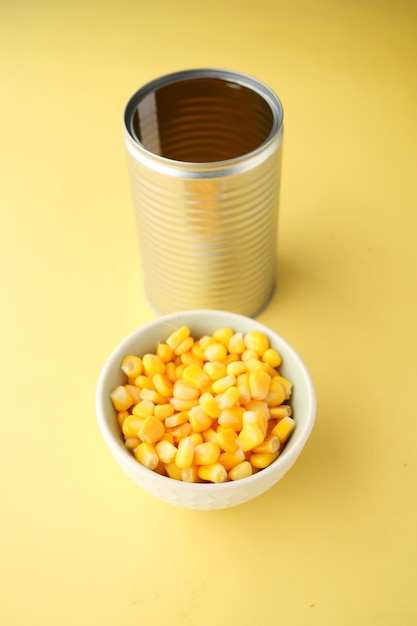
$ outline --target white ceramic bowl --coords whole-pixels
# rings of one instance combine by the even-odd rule
[[[106,361],[99,377],[96,392],[96,410],[99,427],[110,452],[127,475],[145,491],[162,500],[177,506],[193,509],[208,510],[220,509],[235,506],[253,499],[266,491],[278,482],[289,470],[300,454],[310,435],[315,420],[316,402],[315,391],[309,372],[297,352],[279,335],[257,321],[234,313],[212,310],[196,310],[170,314],[154,320],[133,332],[118,345]],[[215,484],[205,483],[188,483],[175,480],[152,471],[141,465],[125,447],[110,398],[111,390],[126,381],[120,369],[123,357],[132,353],[140,356],[148,352],[154,352],[158,342],[164,341],[171,332],[182,325],[190,327],[192,335],[196,338],[213,332],[220,327],[230,327],[244,333],[253,330],[262,331],[269,339],[271,345],[281,354],[283,362],[279,372],[294,383],[291,401],[296,427],[283,452],[270,466],[249,477],[236,481]]]

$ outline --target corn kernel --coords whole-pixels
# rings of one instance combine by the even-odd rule
[[[117,414],[117,420],[120,427],[122,427],[122,425],[125,419],[130,415],[129,411],[125,410],[123,411],[119,411]]]
[[[168,463],[164,464],[165,470],[167,474],[171,479],[178,480],[182,480],[182,470],[174,463],[176,462],[170,462],[172,463]]]
[[[154,448],[150,443],[146,442],[142,442],[135,448],[134,453],[136,458],[140,463],[146,467],[151,470],[155,470],[159,462],[159,458]]]
[[[178,441],[182,438],[188,436],[191,432],[191,426],[189,422],[185,422],[185,423],[173,427],[167,428],[168,432],[173,435],[174,439],[174,443],[175,443],[177,439]]]
[[[223,362],[227,355],[227,349],[221,342],[216,342],[209,345],[205,350],[205,358],[212,363],[214,361]]]
[[[193,442],[195,447],[196,446],[200,444],[204,442],[203,437],[201,433],[194,433],[193,431],[193,433],[189,435],[190,438]]]
[[[174,383],[177,379],[178,378],[176,374],[176,366],[174,362],[173,361],[169,361],[166,365],[166,371],[165,373],[168,379],[171,383]]]
[[[270,417],[270,410],[266,402],[262,400],[255,400],[253,399],[245,405],[245,409],[249,411],[261,411],[264,415],[267,422],[269,421]]]
[[[238,445],[246,452],[260,445],[264,439],[263,433],[261,429],[258,425],[253,423],[248,424],[244,425],[238,436],[237,441]]]
[[[200,390],[206,386],[210,382],[210,378],[206,371],[201,367],[195,364],[191,364],[186,366],[183,372],[183,380],[194,388]]]
[[[174,383],[172,392],[174,397],[181,400],[190,400],[195,399],[199,397],[199,391],[189,383],[182,379],[179,379]]]
[[[233,467],[245,460],[245,453],[241,448],[237,448],[237,449],[234,453],[229,452],[225,452],[220,454],[218,462],[220,462],[227,471],[228,471]]]
[[[242,361],[238,359],[237,359],[233,361],[232,361],[227,364],[227,375],[232,375],[236,377],[245,372],[246,372],[246,364]]]
[[[272,368],[276,368],[280,366],[282,362],[282,359],[280,355],[276,350],[272,348],[268,348],[262,355],[262,359],[265,363],[269,364]]]
[[[271,379],[269,393],[265,396],[265,400],[270,408],[281,404],[285,401],[286,397],[286,393],[285,389],[283,385],[277,377]]]
[[[213,336],[209,335],[203,335],[199,340],[199,344],[201,349],[203,350],[204,358],[205,360],[205,351],[208,346],[216,342],[215,338]]]
[[[175,411],[172,405],[168,403],[165,403],[161,404],[156,404],[154,407],[154,416],[161,420],[164,420],[169,417],[173,416]]]
[[[254,350],[249,349],[245,349],[243,353],[241,355],[241,360],[246,363],[246,362],[251,361],[255,361],[259,362],[259,357],[256,351]]]
[[[220,362],[205,362],[203,368],[206,372],[212,381],[216,381],[226,376],[227,374],[227,368],[225,364]]]
[[[182,412],[177,412],[170,416],[165,419],[165,424],[166,428],[176,427],[189,421],[189,412],[187,411],[180,411]]]
[[[230,340],[234,333],[233,329],[225,327],[224,328],[220,328],[216,330],[213,332],[212,337],[217,341],[221,343],[227,348]]]
[[[197,398],[196,399],[184,400],[173,397],[169,400],[175,411],[179,412],[186,411],[190,410],[192,407],[196,406],[200,403],[199,402]]]
[[[249,373],[249,387],[252,398],[258,400],[262,400],[266,398],[269,392],[271,383],[271,376],[263,370],[256,370]]]
[[[212,442],[217,443],[217,435],[216,431],[212,428],[207,429],[201,433],[203,438],[203,441],[208,441]]]
[[[196,365],[201,368],[202,368],[204,361],[196,356],[195,356],[191,350],[188,351],[180,355],[180,359],[182,364],[186,365]]]
[[[134,403],[133,399],[127,390],[123,385],[120,385],[111,392],[110,396],[113,406],[116,411],[123,411],[129,409]]]
[[[177,453],[175,459],[175,464],[182,469],[190,468],[193,463],[195,446],[193,440],[188,436],[179,442],[178,447]]]
[[[138,436],[143,441],[151,444],[155,443],[160,440],[163,436],[165,432],[165,427],[163,423],[158,419],[151,415],[146,417],[138,432]]]
[[[238,449],[238,446],[236,442],[237,438],[237,432],[232,428],[223,428],[216,431],[216,436],[217,442],[221,450],[232,453]]]
[[[227,473],[224,467],[219,463],[215,463],[208,465],[203,465],[198,468],[198,477],[203,480],[215,483],[219,483],[227,481]]]
[[[140,401],[140,391],[141,391],[136,385],[132,384],[126,384],[125,387],[131,397],[132,397],[134,404]]]
[[[159,458],[162,463],[170,463],[174,462],[177,452],[177,448],[170,442],[164,439],[155,444],[155,450]]]
[[[138,432],[142,425],[145,418],[141,418],[134,415],[130,415],[123,420],[122,429],[123,434],[126,438],[138,436]]]
[[[285,392],[285,399],[288,400],[291,396],[292,395],[293,383],[284,377],[280,375],[276,377],[276,380],[281,383],[284,388]]]
[[[261,357],[269,347],[269,341],[267,337],[261,332],[257,331],[250,331],[244,335],[244,343],[246,348],[253,350]]]
[[[135,384],[138,388],[143,389],[150,389],[155,390],[155,387],[152,380],[153,379],[148,376],[144,375],[139,375],[135,380]]]
[[[143,370],[143,365],[141,360],[138,356],[132,355],[127,355],[123,360],[121,365],[121,369],[128,378],[135,378],[141,374]]]
[[[285,417],[279,421],[272,430],[270,434],[275,435],[280,439],[281,444],[287,441],[293,431],[295,427],[295,421],[290,417]]]
[[[201,405],[197,405],[189,410],[189,421],[191,425],[193,431],[197,433],[201,432],[211,427],[213,420],[203,409]]]
[[[208,392],[206,392],[201,395],[199,399],[199,403],[205,413],[214,419],[218,418],[221,414],[221,410],[218,404],[212,394]]]
[[[258,370],[262,370],[266,371],[267,367],[268,366],[257,358],[250,358],[245,361],[244,362],[245,368],[248,373]]]
[[[150,415],[154,414],[155,405],[152,401],[148,400],[142,400],[133,407],[132,411],[132,415],[144,418]]]
[[[169,336],[166,340],[166,344],[174,351],[179,345],[189,337],[190,333],[190,329],[186,326],[182,326],[169,335]]]
[[[160,374],[155,374],[152,378],[156,391],[166,398],[172,396],[173,386],[171,382],[165,374],[159,373]]]
[[[220,449],[218,444],[214,442],[207,441],[202,443],[195,447],[194,456],[194,464],[198,465],[210,465],[216,463],[220,455]]]
[[[156,355],[166,364],[172,360],[174,354],[173,350],[168,344],[164,343],[159,343],[157,346],[156,351]]]
[[[205,355],[204,350],[201,345],[200,341],[195,341],[191,349],[191,352],[193,356],[201,362],[201,366],[202,366],[205,360]]]
[[[242,373],[237,378],[237,387],[239,390],[240,396],[240,400],[241,404],[246,405],[251,399],[251,395],[249,383],[249,373]]]
[[[289,405],[282,405],[278,406],[269,408],[270,417],[278,419],[282,419],[283,417],[292,416],[292,407]]]
[[[212,384],[213,392],[217,394],[221,394],[225,392],[228,388],[236,384],[236,377],[231,375],[227,375],[215,381]]]
[[[149,401],[155,404],[166,404],[167,402],[167,398],[156,391],[157,390],[143,388],[140,393],[140,397],[144,400]]]
[[[241,332],[237,332],[232,335],[233,336],[229,339],[228,348],[229,353],[241,354],[245,351],[245,346],[243,338],[243,334]]]
[[[171,434],[173,433],[165,432],[161,441],[167,441],[172,444],[174,444],[174,436]]]
[[[141,443],[138,437],[128,437],[126,438],[125,439],[125,444],[126,448],[132,451]]]
[[[143,368],[146,375],[150,377],[158,373],[164,373],[166,367],[164,361],[160,357],[155,354],[145,354],[142,358]]]
[[[250,462],[245,460],[231,468],[228,473],[229,478],[233,481],[242,479],[252,475],[253,471],[252,466]]]
[[[247,425],[255,425],[259,427],[262,433],[262,441],[266,437],[268,426],[268,420],[265,415],[262,411],[244,411],[242,418],[243,428]]]
[[[243,424],[243,415],[245,411],[245,407],[233,407],[226,409],[222,410],[218,420],[219,425],[230,427],[237,431],[241,431]]]
[[[253,449],[253,453],[275,453],[279,451],[281,446],[279,438],[275,435],[268,435],[260,445]]]
[[[255,453],[251,454],[250,459],[250,464],[254,467],[258,469],[263,469],[270,465],[279,455],[279,451],[275,452],[269,452]]]
[[[180,364],[177,364],[175,368],[175,375],[177,380],[182,379],[183,371],[184,371],[186,366],[185,364],[180,362]]]
[[[174,350],[174,354],[177,356],[180,356],[189,351],[192,347],[194,343],[194,339],[191,337],[187,337],[184,341],[179,344]]]
[[[194,483],[199,482],[198,470],[197,466],[194,465],[190,467],[182,469],[181,474],[181,479],[183,482]]]

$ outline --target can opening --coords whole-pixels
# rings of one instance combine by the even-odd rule
[[[186,162],[217,162],[240,157],[257,149],[265,142],[272,130],[274,121],[273,112],[267,101],[258,93],[237,82],[211,77],[202,77],[182,80],[162,86],[144,96],[135,109],[132,120],[132,132],[136,139],[148,150],[169,159]]]

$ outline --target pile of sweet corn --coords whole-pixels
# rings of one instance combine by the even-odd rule
[[[192,337],[188,326],[181,326],[157,346],[155,352],[140,356],[127,354],[120,366],[128,381],[113,390],[111,398],[127,447],[142,465],[171,478],[188,482],[212,482],[217,483],[244,478],[270,465],[279,455],[295,427],[289,402],[292,392],[293,383],[280,375],[281,355],[269,345],[268,338],[262,333],[254,331],[244,334],[229,328],[221,328],[196,340]]]

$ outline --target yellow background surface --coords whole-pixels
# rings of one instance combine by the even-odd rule
[[[1,303],[0,346],[1,413],[0,622],[3,626],[110,626],[314,625],[413,626],[417,624],[417,459],[416,352],[417,289],[416,202],[417,4],[411,0],[213,0],[207,3],[187,0],[49,1],[2,0],[0,7],[0,214]],[[144,494],[114,463],[98,431],[94,409],[95,384],[103,362],[118,341],[141,324],[157,317],[143,295],[141,264],[122,137],[122,113],[128,98],[145,82],[169,71],[210,66],[246,72],[274,88],[284,104],[285,128],[276,295],[258,318],[288,339],[303,356],[314,378],[318,399],[317,421],[309,443],[293,469],[270,492],[239,508],[207,513],[178,509]]]

